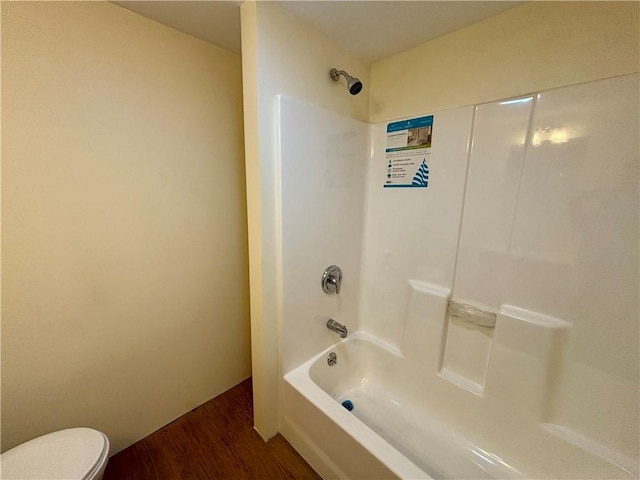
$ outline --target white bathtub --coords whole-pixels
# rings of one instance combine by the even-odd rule
[[[426,392],[420,390],[422,383],[414,381],[416,372],[397,351],[364,332],[356,332],[346,340],[318,355],[286,375],[282,393],[286,406],[283,433],[312,463],[323,477],[366,478],[523,478],[522,474],[507,464],[504,460],[473,444],[449,425],[445,424],[429,411],[420,400]],[[327,355],[332,352],[337,354],[337,365],[327,365]],[[340,404],[345,400],[351,400],[355,408],[351,412]]]

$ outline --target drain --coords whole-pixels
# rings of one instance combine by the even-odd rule
[[[354,407],[354,406],[351,400],[346,400],[342,402],[342,406],[348,410],[348,411],[352,411]]]
[[[327,360],[327,364],[330,366],[334,366],[337,362],[337,356],[335,352],[332,352],[328,355]]]

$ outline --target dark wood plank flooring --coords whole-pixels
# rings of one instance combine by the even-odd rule
[[[225,479],[321,479],[282,436],[278,435],[265,443],[253,428],[253,416],[251,378],[230,390],[204,404],[112,457],[107,465],[104,480],[161,480],[184,479],[204,480]]]

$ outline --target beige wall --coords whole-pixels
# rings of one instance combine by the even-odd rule
[[[247,248],[243,157],[241,67],[239,56],[155,23],[112,4],[101,2],[2,3],[2,300],[2,450],[49,431],[83,424],[107,432],[115,452],[250,376]]]
[[[371,90],[370,121],[374,123],[397,118],[490,101],[552,88],[606,78],[639,71],[640,56],[639,47],[640,2],[531,2],[373,64],[371,74]]]
[[[246,135],[245,149],[246,153],[248,212],[249,222],[253,371],[254,393],[254,421],[257,430],[265,439],[275,434],[278,427],[278,331],[281,311],[278,302],[280,295],[279,244],[278,169],[275,155],[277,118],[275,108],[275,95],[282,94],[364,121],[368,120],[370,62],[345,54],[341,47],[300,20],[284,11],[271,2],[247,2],[241,6],[243,74],[245,101],[245,132],[253,132]],[[365,89],[357,96],[350,96],[343,80],[337,84],[328,75],[332,67],[346,70],[363,81]]]

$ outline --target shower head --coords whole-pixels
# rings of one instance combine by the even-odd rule
[[[348,73],[342,70],[338,70],[335,68],[331,68],[330,75],[333,80],[337,82],[339,79],[340,75],[344,76],[347,81],[348,88],[351,95],[357,95],[361,91],[363,87],[362,82],[358,78],[350,76]]]

